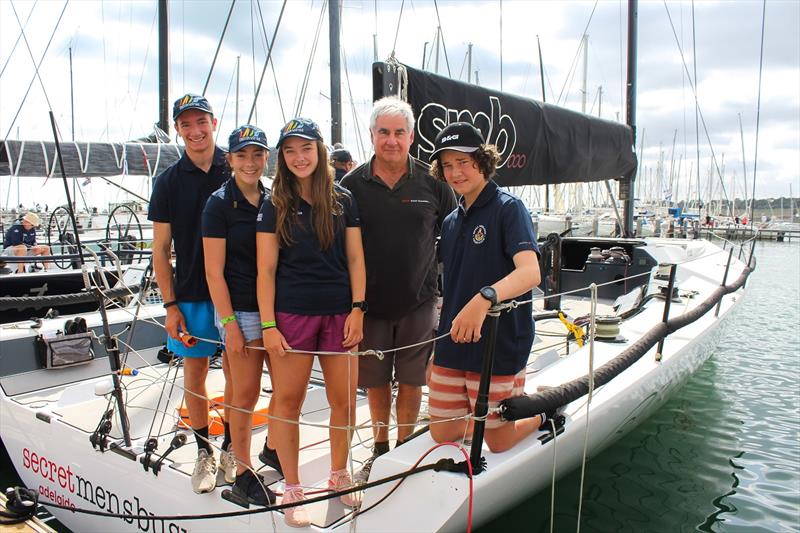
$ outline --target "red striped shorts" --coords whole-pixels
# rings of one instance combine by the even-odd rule
[[[480,379],[480,373],[459,370],[443,367],[433,364],[428,386],[429,390],[428,407],[431,416],[445,419],[462,417],[474,411]],[[500,401],[510,397],[519,396],[524,393],[525,379],[525,368],[515,375],[491,377],[489,393],[489,408],[497,408]],[[490,414],[487,418],[486,429],[498,428],[507,422],[497,414]]]

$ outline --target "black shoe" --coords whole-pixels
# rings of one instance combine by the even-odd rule
[[[261,452],[259,453],[258,457],[261,462],[265,465],[273,469],[283,476],[283,473],[279,458],[276,450],[268,448],[269,447],[265,445]]]
[[[231,491],[231,499],[246,508],[251,504],[261,506],[265,506],[274,504],[276,500],[275,494],[266,486],[262,477],[255,474],[250,470],[246,470],[245,472],[237,476]]]

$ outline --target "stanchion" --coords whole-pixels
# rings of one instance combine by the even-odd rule
[[[728,258],[722,281],[720,286],[725,286],[730,266],[732,260],[733,248],[731,248]],[[720,298],[716,306],[715,313],[715,317],[718,317],[721,306],[722,296]]]
[[[487,313],[488,329],[482,365],[481,376],[475,406],[475,419],[470,457],[473,474],[477,474],[483,471],[484,467],[482,457],[482,450],[485,427],[485,418],[488,413],[488,406],[489,390],[492,371],[500,311],[494,305]]]
[[[668,321],[670,308],[672,300],[672,296],[674,288],[675,277],[677,268],[677,264],[672,264],[670,267],[670,271],[667,292],[665,296],[665,301],[662,321],[665,323]],[[663,348],[665,340],[665,337],[659,341],[655,356],[655,361],[661,361]]]

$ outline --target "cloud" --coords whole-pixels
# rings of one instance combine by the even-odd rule
[[[81,1],[70,2],[40,72],[62,132],[68,137],[71,123],[67,48],[73,47],[76,138],[123,140],[148,133],[157,118],[157,48],[154,3]],[[613,119],[624,116],[626,32],[625,2],[586,2],[502,1],[503,90],[541,100],[537,37],[541,43],[545,69],[547,100],[580,110],[583,54],[578,52],[584,28],[589,33],[587,95],[587,111],[597,114],[599,85],[603,85],[602,116]],[[438,1],[439,19],[432,2],[405,2],[400,19],[400,2],[371,0],[342,0],[342,42],[351,81],[343,86],[344,141],[348,146],[370,148],[366,125],[372,98],[371,69],[376,34],[379,58],[385,59],[393,49],[401,61],[419,67],[426,41],[429,61],[440,22],[452,74],[456,78],[465,62],[468,42],[473,44],[472,70],[478,70],[483,85],[499,89],[501,44],[499,1]],[[742,168],[738,116],[742,114],[747,162],[752,169],[761,30],[761,1],[722,2],[706,1],[694,5],[699,100],[718,159],[724,151],[728,169]],[[783,193],[791,180],[800,188],[797,149],[800,144],[800,47],[798,43],[800,5],[796,2],[767,2],[758,174],[771,172],[758,189],[764,195]],[[644,165],[651,169],[657,160],[659,143],[670,150],[675,129],[679,130],[676,154],[694,154],[694,99],[663,2],[639,3],[638,128],[646,133]],[[237,2],[207,92],[219,119],[220,140],[248,117],[266,53],[256,2]],[[258,100],[257,121],[271,140],[294,111],[300,95],[323,2],[288,1],[272,52],[277,81],[268,68]],[[170,3],[171,82],[170,101],[189,91],[202,91],[231,3],[187,0]],[[39,139],[51,138],[46,99],[37,80],[11,129],[10,125],[35,70],[25,48],[11,49],[19,31],[10,3],[0,1],[0,66],[10,57],[7,70],[0,79],[0,134]],[[302,113],[315,119],[327,133],[330,126],[327,13],[323,19]],[[26,30],[35,57],[40,57],[64,4],[54,1],[37,3]],[[666,3],[692,77],[692,3]],[[267,34],[271,40],[283,2],[260,0]],[[704,179],[710,163],[710,148],[701,130],[701,166]],[[14,4],[23,22],[33,7],[33,1],[15,0]],[[238,122],[235,116],[236,57],[240,56]],[[446,73],[444,53],[440,51],[440,73]]]

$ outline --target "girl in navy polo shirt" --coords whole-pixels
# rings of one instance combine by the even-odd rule
[[[495,146],[486,144],[480,131],[470,123],[452,123],[437,135],[431,159],[431,174],[446,181],[460,197],[458,208],[448,215],[443,224],[439,252],[443,265],[443,303],[437,335],[450,334],[437,341],[429,383],[430,433],[436,442],[453,441],[472,434],[472,420],[465,417],[474,411],[484,351],[483,324],[489,309],[500,301],[516,298],[530,300],[532,288],[539,284],[538,249],[529,214],[519,198],[499,188],[492,178],[500,158]],[[489,393],[489,407],[494,408],[505,398],[522,395],[524,391],[526,366],[534,336],[531,302],[500,315]],[[493,453],[498,453],[509,449],[539,428],[544,421],[543,415],[508,423],[492,412],[487,418],[485,425],[485,441]]]
[[[283,504],[305,500],[298,473],[299,431],[297,423],[309,381],[313,360],[308,354],[288,353],[284,350],[343,352],[355,349],[362,338],[365,286],[365,268],[359,218],[355,203],[349,191],[334,184],[333,172],[328,163],[328,154],[317,125],[311,120],[296,117],[283,127],[277,145],[278,165],[271,193],[262,204],[257,225],[258,298],[264,345],[269,353],[274,390],[270,406],[272,414],[270,438],[276,447],[285,478]],[[332,427],[352,426],[354,422],[358,361],[348,355],[320,355],[319,360],[324,375],[326,395],[331,409],[330,423]],[[353,485],[346,467],[352,433],[348,430],[331,428],[331,472],[327,487],[332,490],[343,490]],[[289,526],[302,527],[311,523],[303,505],[285,509],[285,521]],[[340,497],[344,505],[357,506],[361,499],[356,492]]]
[[[265,354],[264,349],[249,349],[263,346],[256,294],[256,259],[255,248],[256,218],[266,192],[260,181],[268,160],[267,140],[263,130],[251,125],[238,127],[230,136],[227,159],[234,175],[209,197],[203,212],[202,226],[205,272],[221,338],[225,345],[223,369],[233,397],[225,399],[235,408],[226,410],[229,427],[228,437],[223,444],[223,450],[228,452],[227,443],[231,443],[236,460],[236,477],[232,491],[234,497],[240,501],[259,505],[266,505],[275,501],[274,495],[254,473],[250,458],[251,428],[252,411],[258,399]]]

